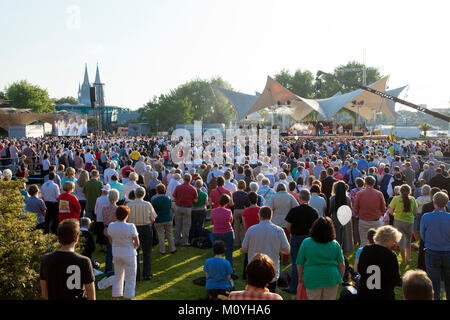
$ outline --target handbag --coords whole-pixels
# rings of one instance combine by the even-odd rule
[[[303,281],[299,281],[297,288],[297,293],[296,300],[308,300],[306,292],[306,287],[305,289],[304,283]]]

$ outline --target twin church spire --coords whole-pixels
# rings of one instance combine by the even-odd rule
[[[90,84],[89,79],[87,67],[87,64],[85,64],[85,68],[83,84],[82,82],[81,87],[79,83],[78,96],[78,100],[80,104],[87,105],[91,105],[90,96],[90,87],[92,86],[96,88],[96,92],[97,104],[100,106],[105,106],[104,99],[103,83],[101,83],[98,65],[97,63],[95,82]]]

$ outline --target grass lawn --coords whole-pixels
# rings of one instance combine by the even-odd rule
[[[200,249],[193,247],[186,248],[179,246],[175,254],[169,254],[161,255],[159,252],[159,246],[154,246],[152,252],[152,259],[151,259],[153,279],[146,281],[141,281],[136,283],[136,300],[197,300],[206,296],[206,289],[193,283],[194,279],[204,276],[203,267],[206,260],[212,256],[212,249]],[[242,278],[244,254],[239,249],[235,249],[233,256],[235,273],[240,277],[235,282],[235,286],[236,290],[243,290],[247,282]],[[408,269],[415,269],[417,266],[417,251],[412,250],[411,255],[412,261],[408,264],[400,264],[400,269],[402,276]],[[97,249],[93,255],[94,260],[98,261],[101,265],[101,270],[104,271],[105,253],[100,251],[97,244]],[[111,287],[104,290],[97,290],[97,299],[102,300],[111,300]],[[284,300],[295,300],[295,296],[284,292],[281,288],[277,288],[277,292],[282,296]],[[402,292],[400,286],[395,289],[397,301],[402,299]],[[356,249],[348,257],[351,266],[353,266]],[[286,271],[290,272],[291,265],[281,265],[281,272]],[[98,281],[102,279],[104,275],[100,275],[95,279]],[[212,227],[208,221],[207,228],[212,231]],[[398,251],[398,261],[401,262],[401,257]],[[167,242],[166,243],[166,251],[168,251]]]

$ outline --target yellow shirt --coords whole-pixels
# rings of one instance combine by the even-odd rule
[[[132,151],[130,155],[130,156],[132,159],[133,160],[137,161],[141,155],[140,154],[138,151]]]

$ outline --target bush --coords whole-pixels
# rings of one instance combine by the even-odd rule
[[[59,248],[60,246],[55,235],[50,234],[44,235],[42,230],[32,231],[37,223],[36,215],[24,213],[24,199],[19,190],[23,182],[22,180],[16,180],[14,181],[0,181],[0,299],[39,299],[41,295],[39,282],[40,266],[42,256]]]

